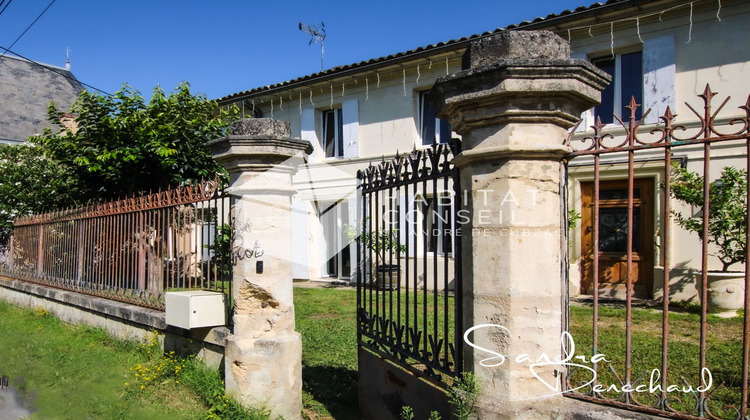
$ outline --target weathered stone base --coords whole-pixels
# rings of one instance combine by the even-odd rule
[[[225,365],[227,394],[248,406],[263,407],[270,409],[273,417],[280,417],[287,420],[301,418],[301,393],[302,389],[301,374],[301,357],[302,347],[300,334],[296,332],[285,332],[275,336],[266,336],[255,339],[234,336],[227,337]]]

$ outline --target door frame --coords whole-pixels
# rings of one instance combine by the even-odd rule
[[[639,242],[632,245],[640,251],[633,251],[632,256],[636,278],[633,282],[634,297],[649,298],[653,297],[655,249],[654,241],[655,189],[655,177],[634,178],[634,190],[639,189],[639,198],[633,197],[634,213],[639,210]],[[582,294],[593,294],[593,225],[593,203],[594,181],[581,182],[581,281],[580,285]],[[620,282],[605,282],[602,273],[606,272],[608,263],[612,271],[617,271],[613,264],[619,264],[621,269],[626,266],[627,256],[626,252],[607,252],[599,251],[599,282],[600,286],[610,287],[609,293],[618,298],[624,296],[625,289]],[[628,179],[600,180],[600,198],[603,191],[610,190],[628,189]],[[627,196],[623,198],[601,199],[599,203],[600,213],[602,208],[620,208],[627,205]],[[600,287],[600,296],[607,292]],[[620,288],[623,294],[619,295]]]

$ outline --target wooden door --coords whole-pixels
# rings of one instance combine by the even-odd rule
[[[629,228],[627,218],[628,191],[627,180],[600,182],[599,213],[599,290],[599,297],[625,298],[628,274],[627,263],[627,240]],[[654,235],[653,221],[654,213],[654,179],[634,179],[634,189],[632,275],[634,297],[651,299],[653,287]],[[581,289],[583,294],[593,294],[593,254],[593,219],[594,202],[593,197],[594,187],[593,182],[582,183],[582,280]]]

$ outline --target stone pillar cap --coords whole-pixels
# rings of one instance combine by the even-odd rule
[[[261,136],[268,136],[282,138],[291,138],[291,132],[290,125],[288,122],[267,118],[244,118],[231,123],[229,129],[229,135],[240,136],[240,135]]]
[[[297,169],[291,167],[283,162],[292,163],[289,159],[301,155],[305,157],[314,151],[310,141],[290,138],[290,123],[264,118],[247,118],[233,122],[230,126],[230,135],[207,142],[207,145],[212,152],[214,159],[225,167],[230,173],[255,172],[262,172],[279,165],[279,169],[285,169],[292,172]]]
[[[543,60],[548,59],[570,59],[570,48],[568,43],[551,31],[504,31],[489,37],[481,38],[472,42],[463,57],[462,69],[482,67],[501,59]]]
[[[474,128],[491,124],[515,122],[532,123],[551,123],[567,129],[573,126],[579,119],[580,113],[598,104],[601,96],[600,91],[606,87],[611,79],[609,75],[586,60],[569,58],[569,47],[566,41],[549,31],[507,31],[473,42],[464,57],[464,64],[467,68],[457,73],[439,78],[428,95],[428,100],[435,106],[439,117],[449,120],[456,132],[463,134]]]

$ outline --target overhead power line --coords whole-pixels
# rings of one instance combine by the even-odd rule
[[[27,32],[44,14],[55,2],[57,0],[52,0],[49,4],[36,18],[13,42],[8,48],[13,48],[14,46]],[[7,50],[0,55],[0,58],[4,57],[7,52]]]
[[[14,0],[8,0],[6,5],[5,3],[5,5],[1,11],[0,9],[0,15],[2,15],[11,3]],[[1,3],[0,3],[1,6],[3,4]]]
[[[52,67],[43,64],[35,61],[2,46],[0,48],[6,53],[10,53],[31,63],[49,70],[54,72],[72,81],[79,83],[84,86],[102,93],[108,96],[112,96],[112,94],[88,84],[81,81],[74,77],[70,74]]]

